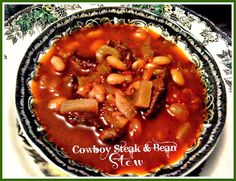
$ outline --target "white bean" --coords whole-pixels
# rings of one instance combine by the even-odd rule
[[[53,67],[55,70],[60,72],[64,70],[65,68],[65,64],[61,58],[56,56],[53,56],[51,59],[51,63],[53,66]]]
[[[132,70],[139,70],[145,67],[146,63],[146,61],[142,59],[138,59],[134,62],[133,63],[131,67],[132,67]]]
[[[91,86],[87,85],[82,86],[78,87],[77,92],[75,92],[83,97],[87,97],[89,90],[90,92]]]
[[[177,120],[182,121],[186,121],[189,117],[189,112],[185,105],[178,103],[174,103],[172,104],[167,108],[167,112],[172,116],[176,118]]]
[[[171,63],[171,59],[170,56],[157,56],[153,58],[152,61],[154,64],[159,65],[166,65]]]
[[[126,63],[123,63],[120,59],[115,56],[108,56],[106,59],[108,63],[110,66],[119,70],[126,70],[127,68],[125,64]]]
[[[157,68],[157,65],[153,63],[147,63],[145,67],[147,69],[153,69]]]
[[[95,97],[98,101],[99,102],[104,102],[105,98],[105,88],[101,85],[94,85],[94,89],[93,87],[94,91]]]
[[[126,78],[125,80],[125,76],[115,73],[110,74],[108,75],[106,80],[108,84],[114,85],[119,84],[123,84],[121,83],[125,82]]]
[[[183,86],[185,84],[185,80],[183,75],[182,72],[176,69],[172,69],[170,70],[171,76],[172,78],[175,83],[181,86]]]

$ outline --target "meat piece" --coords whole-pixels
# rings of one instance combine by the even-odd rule
[[[128,124],[128,120],[126,118],[126,120],[118,118],[116,118],[112,116],[113,117],[109,117],[110,118],[106,120],[109,124],[109,127],[107,127],[101,132],[99,137],[101,141],[108,143],[110,143],[108,142],[114,143],[114,141],[118,141],[126,132]],[[108,117],[104,117],[105,119],[108,118]]]
[[[62,90],[63,90],[63,94],[66,95],[71,95],[71,98],[74,98],[76,96],[76,92],[78,87],[78,82],[77,77],[76,77],[73,75],[67,75],[62,78],[62,83],[57,87]]]
[[[74,73],[73,74],[82,76],[87,75],[88,75],[95,70],[97,65],[96,64],[96,60],[92,58],[89,58],[77,55],[73,55],[69,57],[68,60],[70,62],[69,69],[70,70]]]
[[[135,60],[131,51],[129,48],[120,42],[118,42],[110,41],[108,45],[114,48],[120,52],[121,54],[121,59],[126,65],[127,69],[129,69],[130,68],[132,64]]]
[[[119,111],[128,119],[129,119],[129,120],[133,118],[137,113],[134,107],[131,103],[131,101],[130,101],[120,93],[118,92],[115,93],[116,101],[116,106]]]
[[[99,138],[104,142],[113,142],[117,140],[119,138],[120,138],[121,135],[113,128],[107,128],[103,130],[100,134]]]
[[[127,130],[128,122],[129,122],[119,111],[115,111],[107,110],[110,108],[104,107],[103,108],[101,116],[103,120],[106,124],[105,128],[100,134],[100,139],[104,142],[110,142],[115,141],[122,137],[126,131]]]
[[[70,112],[66,114],[65,113],[65,117],[67,121],[68,122],[72,125],[75,126],[79,124],[81,125],[92,126],[98,127],[100,126],[99,119],[98,115],[96,113],[86,112]]]
[[[156,115],[160,110],[162,106],[163,106],[165,102],[166,92],[166,83],[168,75],[168,73],[166,69],[162,69],[164,70],[161,74],[157,75],[157,77],[156,78],[152,80],[153,86],[152,95],[151,99],[150,106],[147,110],[143,111],[143,116],[146,117],[152,117]]]

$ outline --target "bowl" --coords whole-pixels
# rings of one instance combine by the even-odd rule
[[[33,42],[30,46],[21,62],[18,72],[16,90],[16,97],[15,97],[20,126],[25,134],[27,139],[32,146],[43,158],[71,174],[79,176],[105,176],[109,175],[93,168],[87,167],[70,159],[61,149],[47,139],[46,133],[38,121],[34,112],[32,92],[29,85],[31,80],[34,78],[38,64],[40,58],[52,44],[56,39],[69,34],[74,30],[79,28],[98,25],[108,22],[115,24],[131,24],[139,26],[149,26],[156,27],[155,30],[159,32],[162,36],[178,45],[186,54],[195,65],[200,75],[206,90],[206,99],[207,117],[203,124],[201,132],[197,140],[196,144],[186,151],[182,158],[177,163],[163,167],[154,173],[151,173],[147,176],[185,176],[199,166],[202,162],[206,160],[213,150],[217,142],[221,132],[224,126],[226,114],[226,96],[224,84],[222,80],[220,72],[215,61],[212,56],[204,46],[191,34],[173,21],[165,17],[150,13],[140,9],[121,7],[102,7],[99,8],[84,10],[66,17],[54,23],[42,32]],[[136,176],[131,174],[128,176]]]

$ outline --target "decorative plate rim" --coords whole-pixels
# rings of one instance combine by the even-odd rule
[[[189,12],[190,12],[196,16],[200,17],[201,18],[212,28],[218,33],[222,35],[225,40],[226,38],[227,43],[231,46],[232,45],[232,41],[230,36],[229,36],[223,31],[218,28],[214,22],[210,20],[206,17],[205,17],[198,13],[193,10],[192,10],[188,8],[183,5],[173,5],[177,7],[181,7],[183,9],[188,11]]]
[[[202,19],[212,28],[214,28],[215,31],[223,36],[227,41],[230,46],[232,45],[232,41],[230,36],[229,36],[223,31],[218,28],[214,22],[210,20],[206,17],[203,16],[195,11],[188,8],[181,4],[169,3],[174,7],[181,7],[181,8],[190,12],[196,16]],[[38,4],[36,5],[32,4],[28,7],[25,7],[27,8],[21,10],[15,14],[9,17],[7,18],[9,19],[4,20],[4,26],[5,26],[10,23],[13,19],[22,14],[29,11],[34,8],[39,6],[42,4]],[[139,4],[139,2],[138,2],[134,4]],[[154,1],[153,4],[155,3]],[[164,3],[159,3],[162,4]],[[144,11],[146,11],[145,9]]]

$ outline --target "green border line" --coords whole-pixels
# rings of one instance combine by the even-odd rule
[[[2,83],[3,73],[2,69],[3,71],[2,67],[3,55],[3,51],[2,40],[0,45],[1,49],[1,54],[2,60],[0,62],[0,67],[1,73],[0,78],[1,76],[0,81],[0,91],[1,95],[0,97],[1,107],[0,111],[1,119],[1,127],[0,125],[1,139],[0,147],[1,157],[0,156],[1,163],[1,169],[2,167],[3,169],[2,153],[2,128],[3,123],[2,110],[3,105],[2,102],[2,96],[3,98],[2,89]],[[2,10],[3,12],[2,8],[3,6],[1,3],[0,14],[1,19],[3,18],[2,15]],[[2,21],[1,25],[2,29],[1,27],[1,35],[3,38],[3,26],[2,28],[3,23]],[[0,176],[2,179],[2,169],[0,171]]]
[[[6,0],[2,1],[0,10],[2,22],[1,27],[4,23],[3,16],[3,3],[10,4],[16,3],[22,4],[26,4],[35,2],[36,3],[41,3],[45,2],[50,3],[66,2],[70,3],[77,2],[87,3],[92,2],[97,3],[108,2],[112,3],[113,2],[119,2],[130,3],[128,2],[137,3],[151,3],[149,2],[161,3],[174,2],[182,4],[185,3],[191,3],[187,0],[182,0],[180,1],[176,0],[172,0],[162,1],[158,2],[157,0],[150,0],[146,1],[142,0],[131,0],[133,1],[119,0],[120,1],[115,0],[111,1],[112,0],[105,0],[93,1],[89,0],[85,1],[81,0],[76,1],[62,0],[58,0],[55,2],[53,1],[51,2],[47,0],[39,0],[41,1],[32,0],[30,1],[16,0],[13,2],[10,0]],[[90,178],[82,178],[78,177],[74,178],[68,178],[66,179],[62,177],[58,178],[59,177],[53,178],[55,177],[49,178],[51,177],[45,178],[39,178],[35,177],[38,179],[32,178],[26,179],[29,180],[40,180],[44,179],[57,180],[69,180],[67,179],[73,180],[77,179],[90,180],[98,179],[99,180],[120,180],[120,179],[124,181],[135,180],[132,178],[124,178],[126,177],[116,178],[108,177],[94,178],[88,177]],[[174,177],[174,178],[170,177],[166,178],[159,177],[151,178],[153,177],[142,178],[138,178],[138,177],[134,179],[137,180],[144,180],[151,179],[172,180],[172,179],[177,180],[187,179],[195,181],[200,180],[235,180],[233,179],[218,179],[209,177],[200,178],[202,177],[196,178],[186,177],[178,178]],[[190,2],[194,4],[217,3],[233,3],[232,9],[232,13],[234,16],[234,11],[236,7],[236,5],[233,0],[224,1],[220,0],[214,0],[216,1],[210,0],[206,1],[202,0],[194,0]],[[1,74],[0,87],[1,96],[0,97],[1,107],[2,105],[0,112],[1,117],[2,117],[2,109],[3,105],[2,98],[3,94],[2,89],[2,84],[3,74],[2,70],[3,52],[3,42],[2,40],[0,45],[1,49],[2,60],[0,63]],[[2,160],[2,146],[3,148],[2,139],[1,140],[0,146],[1,156],[0,158],[1,162],[0,178],[3,180],[25,180],[25,178],[23,179],[6,179],[2,178],[2,169],[4,166]],[[235,17],[231,17],[233,18],[232,23],[233,29],[232,27],[233,45],[234,51],[235,53],[235,49],[234,44],[236,39],[234,35],[234,33]],[[233,88],[232,92],[233,90],[234,92],[235,88],[234,79],[235,75],[234,70],[233,72]],[[1,29],[1,34],[3,38],[3,27]],[[235,71],[236,66],[234,62],[233,71],[234,69]],[[1,134],[2,132],[2,123],[0,128]],[[233,91],[234,100],[235,103],[235,95]],[[236,128],[236,124],[234,124],[234,131]],[[234,151],[235,149],[235,138],[234,140]],[[235,152],[234,154],[234,163],[235,161]],[[7,121],[8,120],[3,120],[1,119],[3,124],[3,121]],[[233,115],[234,119],[232,121],[235,119],[235,114]],[[223,173],[226,170],[222,170]],[[234,173],[234,179],[235,177],[235,171]],[[235,137],[235,132],[234,134],[234,139]],[[234,55],[233,53],[233,57],[234,59]]]
[[[27,1],[21,0],[15,0],[13,1],[9,0],[5,0],[1,2],[17,3],[15,2],[30,3],[36,2],[39,3],[46,2],[51,3],[66,2],[70,3],[77,2],[82,2],[86,3],[91,2],[99,3],[106,2],[123,2],[127,3],[131,2],[133,3],[138,2],[143,3],[147,3],[151,2],[160,3],[174,2],[181,3],[185,2],[190,3],[198,2],[201,3],[227,3],[234,2],[234,0],[224,0],[226,1],[218,0],[192,0],[191,2],[188,0],[163,0],[165,1],[149,0],[145,1],[145,0],[112,0],[96,0],[98,1],[90,0],[86,0],[88,1],[82,0],[63,0],[52,1],[46,0],[38,0],[40,1],[34,0],[30,0],[32,1],[26,0]]]

